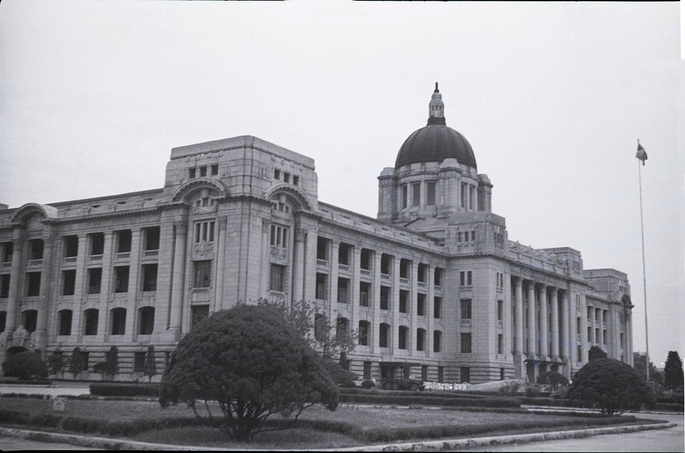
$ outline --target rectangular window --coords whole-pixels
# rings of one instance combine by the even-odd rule
[[[66,270],[62,272],[62,295],[67,296],[71,296],[75,294],[76,270]]]
[[[408,304],[409,292],[405,290],[400,290],[399,308],[399,312],[402,313],[407,313],[408,311]]]
[[[4,274],[0,276],[0,298],[8,298],[9,296],[10,279],[11,275],[9,274]]]
[[[461,367],[460,370],[460,379],[461,383],[469,383],[470,381],[470,368],[468,367]]]
[[[104,233],[93,233],[89,235],[90,241],[90,256],[99,256],[103,255],[104,251]]]
[[[370,287],[371,287],[370,283],[364,282],[360,282],[360,306],[367,307],[371,306],[370,305],[369,298],[370,300]]]
[[[36,296],[40,296],[41,274],[40,272],[31,272],[26,274],[27,278],[27,293],[26,293],[28,297]]]
[[[328,300],[327,292],[328,294],[328,284],[327,280],[328,278],[327,274],[317,273],[316,276],[316,291],[315,298],[321,300]]]
[[[462,333],[460,334],[461,342],[461,353],[472,353],[471,333]]]
[[[145,372],[146,353],[144,352],[135,352],[134,355],[134,372]]]
[[[270,291],[285,292],[285,273],[286,267],[281,265],[271,264],[270,285]]]
[[[413,197],[412,204],[415,208],[416,207],[420,206],[421,202],[421,183],[419,182],[415,182],[417,183],[412,183],[412,195]]]
[[[123,293],[128,292],[129,274],[129,266],[120,266],[118,267],[114,267],[114,276],[115,280],[114,285],[114,293]]]
[[[194,261],[194,281],[193,288],[209,288],[211,285],[212,260],[205,260],[201,261]]]
[[[340,243],[339,247],[338,262],[339,264],[346,265],[350,265],[350,254],[352,247],[351,245],[343,243]]]
[[[381,274],[387,275],[391,275],[391,270],[392,256],[387,254],[382,254],[381,257]]]
[[[368,380],[372,379],[371,378],[371,369],[372,363],[367,361],[365,361],[363,365],[363,379]]]
[[[74,235],[69,236],[65,236],[63,239],[64,249],[64,257],[76,257],[78,253],[78,236]]]
[[[338,278],[338,303],[345,303],[345,304],[349,303],[349,296],[350,280],[345,278]]]
[[[114,232],[116,240],[116,249],[117,253],[129,253],[131,250],[132,235],[131,230],[120,230]]]
[[[426,183],[426,205],[429,206],[434,206],[436,203],[436,182],[434,181],[430,181]]]
[[[204,222],[195,222],[195,232],[194,239],[195,243],[209,243],[214,242],[214,233],[215,221],[206,221]]]
[[[152,291],[156,291],[158,268],[158,263],[152,264],[146,264],[142,265],[142,290],[145,292]]]
[[[439,318],[441,317],[442,299],[441,297],[434,297],[434,318]]]
[[[102,269],[100,268],[93,268],[88,270],[87,274],[88,276],[88,294],[100,294],[101,289]]]
[[[147,251],[159,250],[160,238],[160,226],[153,227],[143,228],[144,245],[144,250]]]
[[[460,299],[461,313],[461,319],[471,319],[472,315],[472,303],[471,299],[462,299],[461,301]]]
[[[200,322],[209,316],[209,305],[205,304],[206,305],[195,305],[191,306],[191,329],[194,327]]]
[[[29,241],[29,260],[43,260],[44,245],[44,241],[41,239],[34,239]]]
[[[400,278],[407,279],[409,278],[410,269],[411,265],[411,261],[407,259],[401,259],[400,262]]]
[[[424,316],[425,312],[425,307],[426,295],[418,292],[417,297],[417,315],[420,316]]]
[[[390,296],[390,287],[382,286],[381,285],[380,292],[380,309],[383,310],[388,310],[389,308]]]
[[[13,249],[13,243],[11,242],[6,242],[1,244],[0,244],[2,247],[2,251],[1,262],[6,263],[8,263],[12,261]]]

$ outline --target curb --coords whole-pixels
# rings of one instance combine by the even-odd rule
[[[390,444],[368,445],[356,447],[340,448],[309,449],[305,451],[373,451],[377,452],[386,451],[394,452],[413,451],[440,451],[525,443],[587,437],[596,435],[629,433],[648,430],[665,429],[679,425],[672,423],[658,423],[656,424],[647,424],[537,433],[461,439],[445,439],[437,440],[405,442]],[[226,448],[161,444],[102,437],[90,437],[78,435],[0,427],[0,435],[10,437],[17,437],[35,441],[64,443],[82,447],[109,450],[155,450],[178,451],[226,451]],[[240,449],[230,448],[234,451],[273,451],[273,449]],[[292,451],[304,451],[296,448]]]

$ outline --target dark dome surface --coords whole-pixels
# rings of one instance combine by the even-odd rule
[[[464,136],[445,125],[444,118],[437,118],[431,117],[426,126],[413,132],[405,141],[401,147],[396,159],[395,168],[414,163],[431,162],[440,162],[448,158],[455,158],[461,164],[477,168],[475,157],[471,146]]]

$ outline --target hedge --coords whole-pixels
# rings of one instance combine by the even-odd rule
[[[144,383],[94,383],[90,385],[90,392],[93,395],[108,396],[140,396],[159,397],[160,384]]]

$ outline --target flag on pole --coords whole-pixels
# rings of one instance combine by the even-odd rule
[[[645,161],[648,159],[646,151],[638,141],[638,146],[637,150],[636,157],[642,161],[643,166],[645,165]]]

